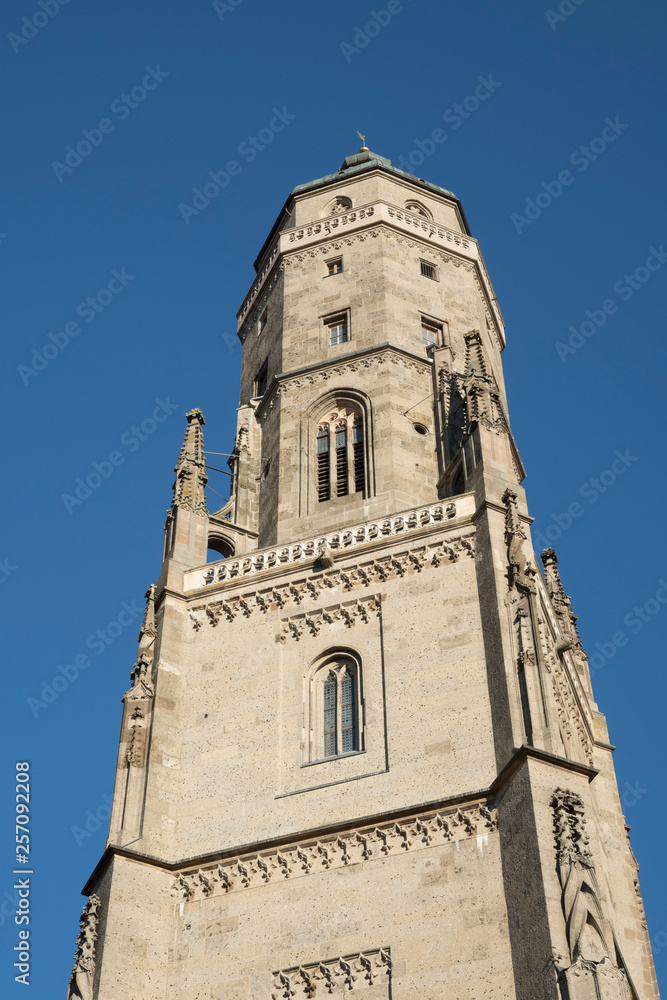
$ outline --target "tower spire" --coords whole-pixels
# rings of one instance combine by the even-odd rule
[[[546,583],[547,589],[555,611],[559,619],[563,636],[570,641],[574,651],[581,656],[585,656],[582,645],[577,625],[577,617],[572,610],[571,599],[565,592],[559,573],[557,556],[554,548],[547,548],[542,552],[541,557],[545,569]]]
[[[197,407],[186,413],[187,425],[183,442],[174,471],[176,475],[173,485],[173,497],[172,504],[167,513],[162,573],[157,585],[157,594],[161,592],[162,587],[169,579],[173,584],[180,580],[183,569],[203,564],[206,560],[208,536],[208,514],[205,491],[208,479],[204,454],[202,427],[205,421],[202,411]]]
[[[173,488],[174,492],[173,506],[186,508],[192,511],[207,511],[204,489],[207,483],[206,465],[203,448],[203,437],[202,426],[206,423],[202,412],[198,407],[185,414],[188,422],[184,439],[175,468],[176,476]]]

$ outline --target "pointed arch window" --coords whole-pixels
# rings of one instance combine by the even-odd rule
[[[317,485],[317,500],[322,502],[352,494],[366,495],[367,483],[364,420],[361,411],[353,406],[339,406],[332,410],[318,423],[316,439]]]
[[[341,756],[361,750],[360,719],[360,674],[359,665],[353,656],[342,654],[331,657],[314,675],[311,703],[311,759],[318,760]]]

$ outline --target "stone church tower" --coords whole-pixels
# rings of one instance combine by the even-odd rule
[[[113,809],[106,850],[89,881],[68,997],[89,1000],[387,1000],[648,1000],[659,998],[635,863],[622,813],[605,721],[594,700],[586,658],[553,549],[534,556],[519,453],[510,430],[502,369],[503,319],[480,251],[454,194],[394,168],[390,161],[363,148],[335,173],[295,188],[259,252],[254,280],[237,316],[244,357],[229,503],[209,514],[202,412],[190,410],[166,524],[162,573],[150,589],[130,688],[125,694]]]

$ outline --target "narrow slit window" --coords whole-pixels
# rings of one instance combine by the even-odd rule
[[[329,431],[328,427],[318,429],[317,442],[317,486],[318,500],[322,502],[330,499],[330,452]]]
[[[267,386],[268,368],[268,362],[265,362],[260,369],[255,378],[253,392],[254,397],[262,397],[266,391]]]
[[[363,432],[363,424],[361,420],[353,422],[352,431],[353,463],[355,492],[364,494],[365,486],[364,437]]]
[[[337,721],[337,688],[338,684],[336,675],[330,672],[324,685],[324,726],[323,730],[324,738],[324,757],[335,756],[337,753],[337,741],[336,737]]]
[[[355,699],[354,682],[354,677],[347,670],[341,681],[341,753],[354,751],[356,747]]]
[[[340,426],[336,428],[335,435],[336,463],[336,492],[338,497],[347,495],[348,491],[348,466],[347,443],[347,430],[346,426]]]

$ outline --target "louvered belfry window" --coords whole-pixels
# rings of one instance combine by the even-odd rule
[[[348,471],[347,438],[347,428],[345,423],[343,425],[336,427],[335,434],[336,468],[336,492],[337,496],[344,496],[348,494],[348,482],[349,478]]]
[[[323,687],[322,709],[323,713],[322,728],[323,743],[321,752],[325,758],[338,756],[359,750],[356,672],[355,666],[350,657],[327,664]]]
[[[367,481],[366,472],[364,424],[362,415],[357,409],[350,406],[339,406],[328,413],[318,426],[316,454],[317,500],[321,502],[357,493],[366,494]]]
[[[363,494],[365,487],[364,435],[363,428],[363,422],[359,417],[353,422],[352,429],[352,441],[354,474],[355,492]]]
[[[317,486],[318,502],[329,500],[331,496],[330,479],[330,452],[329,429],[328,425],[323,425],[318,429],[317,440]]]

